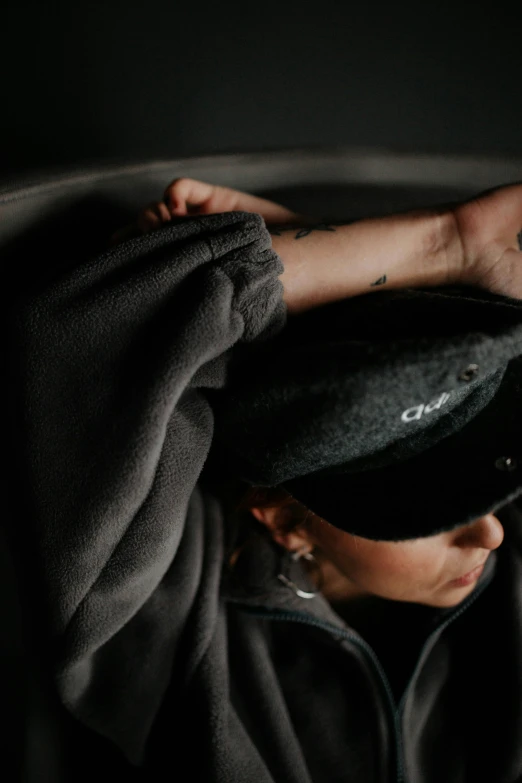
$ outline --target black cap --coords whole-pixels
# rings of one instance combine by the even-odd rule
[[[433,535],[458,527],[496,510],[522,493],[522,301],[469,286],[381,291],[340,301],[289,318],[283,330],[267,341],[239,347],[231,361],[225,390],[209,392],[215,416],[215,432],[210,461],[252,485],[283,487],[311,511],[343,530],[374,540],[403,540]]]

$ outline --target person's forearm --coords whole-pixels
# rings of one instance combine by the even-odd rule
[[[284,287],[284,297],[289,313],[297,313],[334,301],[376,291],[413,287],[429,287],[459,283],[461,249],[455,222],[450,211],[421,210],[388,217],[363,220],[343,225],[328,223],[305,223],[304,227],[267,225],[272,237],[272,246],[283,262],[285,270],[280,278]]]

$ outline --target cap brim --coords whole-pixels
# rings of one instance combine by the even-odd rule
[[[398,541],[435,535],[469,523],[500,508],[522,494],[522,356],[509,362],[500,387],[490,403],[459,431],[449,435],[425,451],[411,458],[376,469],[330,475],[311,474],[284,482],[284,488],[311,511],[336,527],[356,535],[374,540]]]

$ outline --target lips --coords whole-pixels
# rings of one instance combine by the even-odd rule
[[[468,572],[460,577],[458,578],[463,578],[468,576],[485,564],[486,560],[484,560]]]
[[[462,576],[451,581],[450,584],[456,587],[463,587],[473,583],[477,580],[482,572],[483,567],[486,561],[484,561],[469,572]]]

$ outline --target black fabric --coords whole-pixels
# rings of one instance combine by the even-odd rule
[[[200,561],[208,538],[206,514],[196,485],[212,439],[213,417],[203,390],[224,384],[231,347],[242,340],[266,339],[283,325],[287,316],[278,275],[284,270],[261,216],[252,213],[236,212],[177,220],[175,224],[75,263],[75,246],[71,246],[69,263],[40,265],[39,276],[9,304],[9,353],[17,443],[16,449],[20,510],[29,524],[22,582],[30,580],[31,610],[45,620],[45,647],[60,699],[74,717],[115,743],[133,764],[143,762],[146,741],[170,678],[171,666],[187,622],[194,623],[192,661],[204,653],[216,608],[211,585],[221,572],[220,546],[217,541],[211,562]],[[203,583],[210,583],[204,595],[207,630],[199,629],[193,604]]]
[[[423,644],[431,632],[443,619],[452,613],[452,608],[438,608],[405,602],[392,601],[373,596],[369,596],[343,604],[332,603],[333,608],[349,626],[353,628],[365,639],[375,652],[389,680],[395,700],[399,703],[419,657]]]

